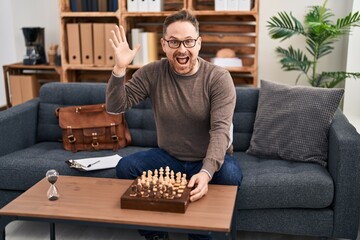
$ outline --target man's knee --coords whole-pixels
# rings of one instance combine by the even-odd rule
[[[131,179],[135,178],[131,175],[131,161],[129,161],[130,159],[126,157],[123,157],[118,163],[116,167],[116,176],[121,179]]]
[[[215,173],[212,183],[227,185],[235,185],[240,186],[242,181],[243,176],[242,173],[241,169],[236,159],[232,159],[232,160],[225,162],[218,173]]]

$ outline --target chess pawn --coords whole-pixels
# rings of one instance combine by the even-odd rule
[[[163,194],[163,184],[160,183],[158,187],[158,189],[161,195]]]
[[[165,170],[165,174],[168,178],[170,175],[170,170],[169,166],[166,166]]]
[[[162,197],[162,193],[161,193],[160,189],[156,189],[156,191],[154,191],[155,197],[155,198],[160,199]]]
[[[165,176],[164,180],[167,185],[170,181],[169,177],[167,176]]]
[[[149,192],[150,188],[149,190],[149,184],[147,183],[146,182],[143,186],[142,197],[149,197]]]
[[[143,171],[142,176],[141,174],[141,179],[144,180],[146,179],[146,171]]]
[[[153,179],[149,180],[148,181],[150,188],[151,189],[153,189],[155,184],[154,185]]]
[[[130,190],[131,188],[130,195],[130,196],[135,197],[133,196],[137,196],[137,184],[135,184],[131,185],[131,186]]]
[[[154,171],[154,177],[158,178],[158,170],[156,168]]]
[[[180,184],[181,178],[181,172],[177,172],[176,175],[176,182],[179,182]]]
[[[155,198],[156,193],[157,189],[155,188],[150,188],[149,191],[149,198]]]
[[[154,186],[157,185],[158,181],[159,180],[155,177],[153,177],[152,182]]]
[[[174,197],[174,193],[172,184],[170,184],[168,188],[168,197],[166,198],[170,199],[173,199]]]
[[[137,184],[137,196],[141,196],[142,189],[143,187],[140,179],[138,179]]]
[[[175,171],[171,170],[170,175],[170,180],[171,184],[174,184],[175,182],[174,172]]]
[[[148,180],[150,180],[151,182],[153,175],[153,174],[151,170],[148,170],[148,174],[147,177],[148,175]]]
[[[164,179],[163,175],[160,175],[159,180],[160,185],[161,184],[164,183]]]
[[[168,192],[168,187],[165,183],[162,188],[163,196],[163,198],[167,199],[168,195],[169,195]]]
[[[177,192],[177,198],[181,198],[182,195],[184,191],[184,189],[179,188]]]
[[[182,190],[182,193],[186,187],[187,182],[186,179],[182,178],[181,181],[179,188],[179,190]]]
[[[182,177],[181,182],[184,183],[185,186],[187,184],[186,175],[187,174],[183,174]]]

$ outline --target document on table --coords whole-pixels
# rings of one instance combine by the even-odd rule
[[[117,154],[109,156],[101,157],[86,158],[73,160],[67,160],[66,163],[72,168],[79,169],[77,170],[84,171],[90,171],[104,169],[115,168],[117,164],[121,159],[122,157]]]

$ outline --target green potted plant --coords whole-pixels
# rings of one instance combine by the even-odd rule
[[[297,83],[302,76],[306,77],[311,86],[320,87],[332,88],[347,78],[352,77],[356,79],[360,77],[360,73],[343,72],[323,72],[319,73],[317,68],[319,60],[323,57],[331,53],[334,48],[333,44],[342,36],[350,34],[351,27],[356,27],[360,26],[360,16],[359,12],[354,13],[350,12],[346,17],[337,19],[335,24],[330,20],[334,15],[331,10],[326,8],[327,0],[320,6],[311,6],[305,17],[303,24],[290,13],[284,12],[279,12],[277,16],[270,17],[267,27],[270,35],[272,39],[279,39],[283,41],[295,35],[301,35],[305,37],[305,41],[307,53],[305,54],[301,49],[296,49],[290,45],[287,49],[277,46],[276,51],[281,59],[280,62],[284,71],[296,71],[300,72],[295,82]]]

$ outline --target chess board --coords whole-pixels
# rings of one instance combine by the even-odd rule
[[[141,176],[136,179],[132,183],[121,197],[121,208],[126,209],[144,210],[181,213],[185,213],[189,203],[189,197],[191,189],[186,186],[187,184],[186,175],[179,173],[176,174],[176,181],[173,173],[168,169],[163,173],[161,168],[158,173],[156,170],[154,175],[149,171]]]

